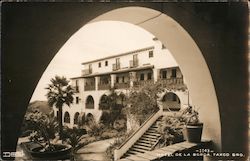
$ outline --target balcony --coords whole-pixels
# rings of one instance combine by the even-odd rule
[[[162,87],[166,87],[168,88],[180,90],[183,89],[183,90],[187,89],[186,85],[184,83],[183,78],[170,78],[166,79],[160,79],[159,82],[164,86]]]
[[[120,68],[120,64],[112,64],[113,68],[113,71],[119,70]]]
[[[110,84],[98,84],[98,90],[108,90],[112,87],[111,86]]]
[[[130,67],[131,68],[133,68],[138,67],[139,63],[138,60],[131,60],[129,61]]]
[[[129,82],[125,83],[116,83],[114,84],[115,88],[120,89],[125,89],[130,87],[130,86]]]
[[[88,68],[90,69],[86,69],[82,70],[82,76],[83,76],[87,75],[92,74],[92,69]]]
[[[95,85],[85,85],[84,88],[85,91],[90,91],[95,90]]]
[[[166,79],[161,79],[160,82],[162,82],[162,83],[167,85],[174,84],[184,84],[183,79],[184,78],[170,78]]]
[[[135,81],[133,85],[135,86],[133,87],[138,87],[152,84],[154,83],[153,80],[144,80],[142,81]]]

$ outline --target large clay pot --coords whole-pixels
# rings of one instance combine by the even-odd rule
[[[201,141],[202,132],[203,128],[203,123],[198,123],[196,124],[190,124],[186,125],[186,127],[184,131],[184,138],[189,142],[196,143],[200,143]]]
[[[44,147],[39,146],[41,147],[37,147],[30,149],[29,148],[29,152],[34,159],[57,159],[55,160],[62,159],[69,159],[71,151],[71,146],[69,145],[60,144],[56,144],[55,146],[56,150],[54,151],[47,151],[43,152],[39,151]]]

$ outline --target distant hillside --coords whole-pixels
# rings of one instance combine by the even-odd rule
[[[30,103],[27,110],[28,111],[37,109],[46,114],[48,114],[52,111],[52,107],[50,107],[47,103],[47,101],[34,101]]]

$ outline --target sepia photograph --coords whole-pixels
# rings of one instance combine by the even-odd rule
[[[105,161],[135,161],[202,160],[206,161],[219,160],[249,160],[250,136],[249,109],[249,43],[250,32],[249,21],[249,2],[245,1],[237,2],[232,1],[211,3],[203,2],[183,2],[109,1],[94,2],[90,1],[74,2],[1,2],[1,159],[21,161],[40,160]]]

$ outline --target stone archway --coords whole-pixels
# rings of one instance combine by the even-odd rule
[[[146,30],[156,36],[164,45],[171,53],[177,62],[183,74],[192,99],[195,106],[199,108],[200,117],[202,122],[206,125],[203,132],[203,138],[209,139],[213,140],[214,148],[219,151],[221,150],[221,125],[220,118],[219,107],[216,94],[214,85],[211,76],[210,72],[202,54],[199,48],[196,44],[192,38],[187,32],[180,24],[170,17],[165,14],[155,10],[147,8],[139,7],[125,7],[123,8],[116,9],[101,15],[89,22],[89,23],[93,23],[101,21],[122,21],[128,23],[133,24],[138,27],[138,26]],[[212,113],[213,117],[208,116],[207,113]]]
[[[179,111],[181,108],[181,101],[179,97],[175,93],[171,92],[166,92],[168,93],[165,93],[164,97],[163,95],[161,102],[162,100],[163,111]]]

